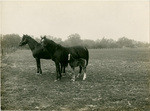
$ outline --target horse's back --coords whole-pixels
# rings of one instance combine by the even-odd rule
[[[87,66],[88,64],[89,56],[89,52],[87,48],[83,46],[72,46],[74,47],[69,47],[68,50],[69,53],[73,55],[72,56],[76,59],[82,58],[86,60],[87,62]]]

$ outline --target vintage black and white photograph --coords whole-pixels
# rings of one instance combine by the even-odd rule
[[[69,1],[63,0],[58,1],[52,0],[36,0],[20,0],[11,0],[3,1],[0,1],[0,49],[1,95],[1,110],[36,110],[59,111],[146,111],[150,110],[150,0],[101,0],[96,1],[88,0],[67,0]]]

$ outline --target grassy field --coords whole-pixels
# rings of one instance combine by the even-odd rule
[[[1,90],[1,104],[3,110],[61,110],[67,111],[71,110],[82,111],[100,110],[105,111],[127,111],[125,110],[145,111],[150,109],[150,93],[149,95],[150,87],[150,49],[90,49],[90,59],[89,64],[87,68],[87,79],[84,81],[82,81],[82,75],[75,82],[71,82],[70,67],[67,68],[67,73],[66,77],[63,77],[61,81],[55,82],[54,81],[56,77],[55,71],[55,67],[53,61],[49,60],[42,60],[42,65],[43,75],[36,75],[36,64],[30,50],[19,50],[6,56],[2,61],[2,68],[1,81],[2,85]],[[75,70],[78,71],[78,69]]]

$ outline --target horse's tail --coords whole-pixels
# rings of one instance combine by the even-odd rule
[[[86,67],[88,65],[89,57],[89,52],[87,48],[85,46],[86,54]]]

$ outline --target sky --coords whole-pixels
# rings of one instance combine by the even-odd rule
[[[150,10],[150,3],[147,1],[81,1],[56,1],[58,2],[52,1],[6,1],[8,2],[3,1],[0,6],[1,8],[0,13],[1,11],[1,34],[11,34],[13,33],[18,34],[21,36],[24,34],[28,34],[38,38],[42,35],[50,35],[56,37],[62,38],[62,40],[66,40],[69,35],[77,33],[81,36],[81,39],[90,39],[95,40],[100,39],[104,37],[109,39],[110,38],[116,40],[121,37],[125,37],[139,41],[148,42],[150,41],[149,33],[150,29],[150,24],[149,20],[150,20],[149,14]]]

